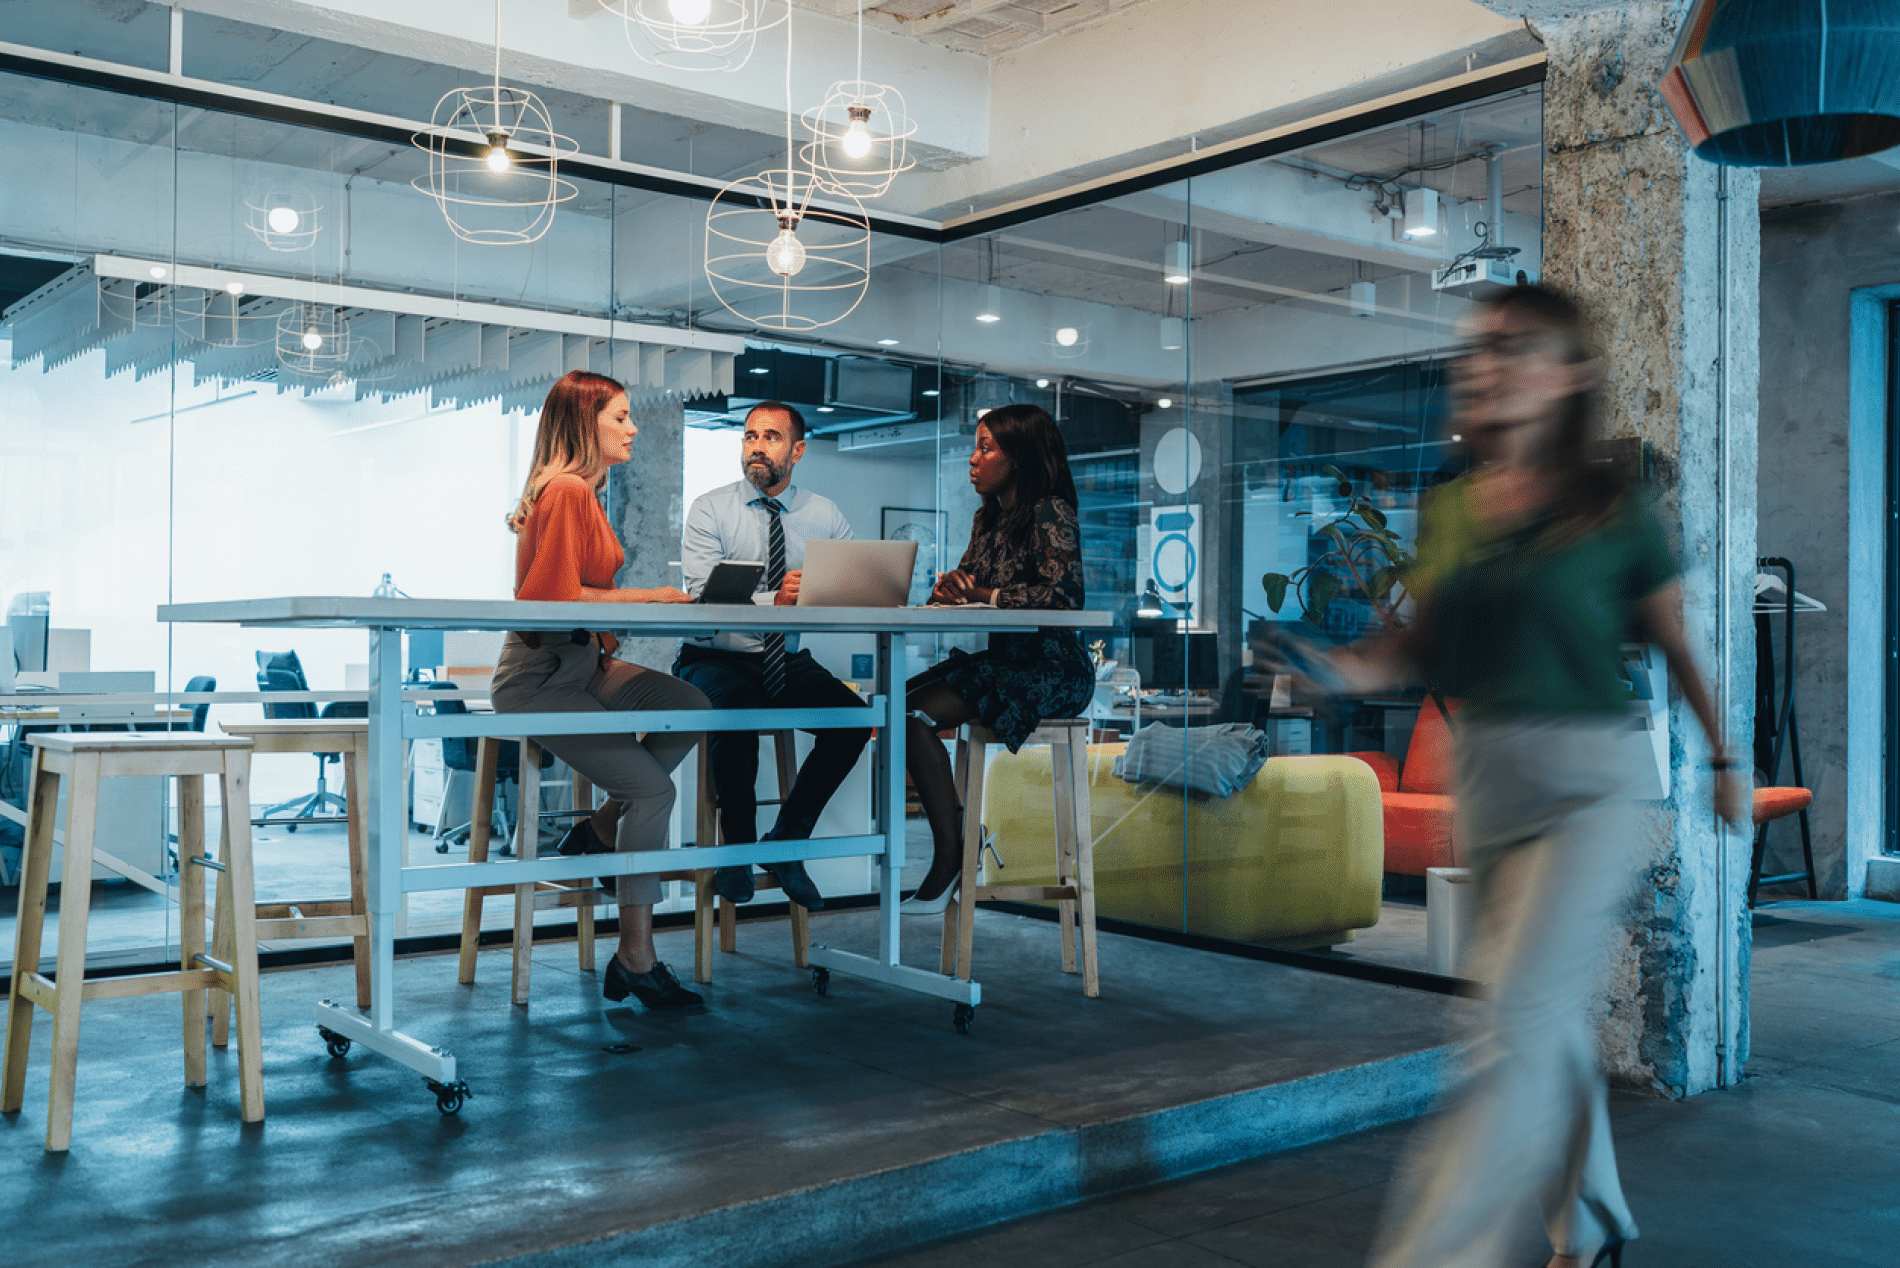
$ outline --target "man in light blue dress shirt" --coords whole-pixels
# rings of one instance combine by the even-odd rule
[[[687,513],[682,544],[683,589],[697,597],[718,562],[750,560],[767,564],[760,590],[775,591],[775,604],[796,603],[807,540],[852,538],[852,528],[835,502],[790,483],[793,468],[805,452],[805,422],[795,407],[774,401],[758,404],[747,415],[742,451],[743,480],[699,496]],[[864,704],[860,698],[797,646],[797,636],[722,633],[683,641],[673,673],[702,690],[716,708],[838,708]],[[782,793],[777,820],[767,839],[802,840],[810,836],[826,804],[855,765],[872,732],[868,729],[821,729],[790,790]],[[723,842],[731,844],[756,841],[757,733],[710,732],[710,761]],[[824,900],[799,861],[769,865],[789,899],[809,909],[821,909]],[[715,886],[721,896],[740,903],[753,897],[754,883],[750,867],[727,867],[715,872]]]

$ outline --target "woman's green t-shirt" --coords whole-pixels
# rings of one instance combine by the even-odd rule
[[[1474,716],[1600,715],[1626,712],[1628,693],[1622,678],[1620,646],[1636,635],[1636,604],[1675,578],[1678,570],[1647,498],[1632,492],[1603,522],[1577,533],[1542,517],[1500,532],[1481,524],[1470,511],[1468,476],[1443,485],[1429,500],[1422,515],[1416,563],[1406,580],[1420,610],[1419,661],[1443,695],[1463,700]]]

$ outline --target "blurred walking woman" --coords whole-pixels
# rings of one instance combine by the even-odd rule
[[[611,466],[627,462],[636,432],[622,385],[608,377],[575,370],[553,384],[542,408],[530,472],[521,499],[506,521],[517,535],[515,599],[610,604],[692,601],[678,589],[614,589],[614,579],[625,558],[597,496]],[[497,712],[592,712],[637,709],[703,709],[710,706],[699,690],[663,672],[613,658],[617,640],[609,633],[576,630],[571,633],[508,633],[490,693]],[[630,734],[535,737],[611,798],[590,820],[578,820],[561,852],[639,851],[664,849],[675,792],[671,772],[700,739],[699,734]],[[654,957],[651,909],[660,896],[660,883],[650,875],[617,877],[620,943],[604,977],[603,994],[613,1002],[634,994],[648,1008],[689,1006],[703,1002]]]
[[[925,879],[903,909],[910,915],[941,911],[961,870],[962,814],[947,753],[936,732],[976,719],[1014,753],[1045,718],[1073,718],[1083,711],[1093,694],[1094,672],[1077,631],[1042,629],[1032,634],[992,634],[987,650],[971,655],[954,650],[946,660],[909,681],[907,766],[933,834],[933,861]],[[1011,405],[989,411],[979,423],[969,468],[971,484],[982,500],[973,520],[969,544],[957,569],[940,576],[931,601],[949,604],[983,603],[1010,609],[1080,610],[1084,600],[1076,492],[1059,429],[1049,414],[1034,405]]]
[[[1483,308],[1472,350],[1461,367],[1459,428],[1473,446],[1476,468],[1438,490],[1424,510],[1412,590],[1418,618],[1403,636],[1337,654],[1334,663],[1354,690],[1379,690],[1416,666],[1462,706],[1455,719],[1460,850],[1475,870],[1479,905],[1471,976],[1490,984],[1472,1047],[1473,1077],[1429,1129],[1401,1178],[1374,1261],[1381,1268],[1483,1268],[1504,1262],[1518,1205],[1533,1196],[1541,1203],[1556,1268],[1619,1261],[1636,1227],[1619,1185],[1589,1004],[1599,975],[1605,938],[1640,860],[1632,805],[1620,779],[1616,743],[1628,713],[1618,645],[1636,637],[1657,644],[1711,744],[1715,808],[1734,822],[1746,797],[1702,678],[1684,640],[1677,568],[1649,506],[1589,454],[1597,370],[1577,308],[1555,292],[1521,285]]]

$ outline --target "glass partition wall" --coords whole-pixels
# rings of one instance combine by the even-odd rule
[[[1113,614],[1114,628],[1088,640],[1100,673],[1091,719],[1099,885],[1104,916],[1207,936],[1279,945],[1332,945],[1326,918],[1240,884],[1268,835],[1247,789],[1228,798],[1119,779],[1116,747],[1142,727],[1255,726],[1274,755],[1379,751],[1404,759],[1420,693],[1340,704],[1254,668],[1275,626],[1340,643],[1405,618],[1339,558],[1328,524],[1365,504],[1408,546],[1422,493],[1461,467],[1447,419],[1444,362],[1475,299],[1518,274],[1538,276],[1542,98],[1535,88],[1161,186],[1109,190],[1089,205],[978,232],[872,231],[864,298],[834,325],[786,336],[741,321],[708,287],[705,199],[583,178],[533,245],[497,247],[463,241],[414,182],[428,157],[408,144],[4,74],[0,281],[0,592],[48,594],[50,642],[47,667],[22,681],[58,687],[60,672],[144,672],[162,693],[208,676],[224,691],[255,689],[259,654],[294,651],[312,691],[361,690],[367,657],[361,633],[160,625],[159,603],[298,593],[505,597],[512,586],[512,543],[501,521],[525,477],[540,398],[565,369],[594,368],[628,382],[642,436],[607,495],[631,542],[627,584],[677,580],[677,544],[662,531],[697,494],[738,478],[738,422],[759,399],[792,401],[812,427],[799,481],[839,502],[859,536],[918,540],[914,602],[962,555],[976,503],[966,468],[977,420],[998,405],[1032,401],[1058,420],[1078,489],[1088,607]],[[341,891],[341,829],[260,826],[260,891]],[[1387,894],[1350,954],[1422,962],[1421,879],[1373,861]],[[412,852],[428,852],[469,813],[445,754],[412,752]],[[129,913],[108,953],[146,961],[176,935],[171,897],[113,883],[100,901]],[[408,649],[417,676],[480,686],[497,640],[453,635]],[[316,791],[315,757],[259,758],[256,815]],[[156,791],[135,824],[160,890],[170,874],[169,809]],[[838,636],[807,644],[842,679],[864,681],[870,642]],[[852,831],[869,806],[861,771],[820,831]],[[460,906],[415,904],[408,934],[452,931]],[[993,797],[1003,798],[1036,752],[994,756]],[[0,798],[23,805],[23,746],[10,745]],[[820,884],[841,895],[868,890],[868,868],[847,863]],[[947,654],[953,639],[913,644],[913,670]],[[209,723],[260,716],[246,702],[212,705]],[[1363,884],[1319,868],[1310,895]],[[8,880],[17,866],[18,825],[0,827]],[[670,668],[671,646],[636,647],[641,662]],[[676,839],[694,833],[689,786]]]

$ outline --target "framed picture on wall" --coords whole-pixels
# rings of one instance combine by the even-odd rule
[[[917,541],[918,548],[907,604],[918,605],[927,602],[939,565],[939,553],[943,540],[945,513],[933,508],[884,507],[881,511],[881,540]]]

